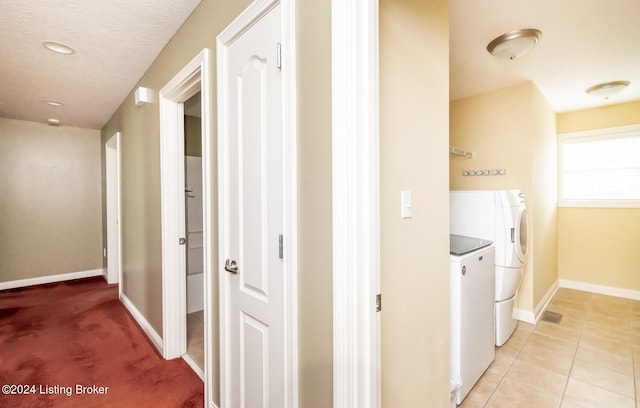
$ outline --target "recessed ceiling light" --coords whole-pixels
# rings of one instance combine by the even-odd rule
[[[608,82],[595,85],[585,90],[586,93],[593,97],[598,98],[608,99],[611,97],[616,95],[625,89],[630,83],[630,81],[614,81],[612,82]]]
[[[53,118],[49,118],[47,121],[49,125],[54,126],[59,126],[60,124],[60,120],[58,119]]]
[[[513,60],[526,54],[535,46],[542,34],[540,30],[528,28],[516,30],[506,33],[496,38],[489,43],[486,50],[495,57]]]
[[[69,46],[65,44],[59,42],[51,41],[44,41],[42,44],[43,46],[51,51],[62,54],[74,54],[75,50]]]
[[[48,99],[44,100],[44,103],[49,105],[52,106],[59,107],[64,105],[64,103],[55,100],[51,100]]]

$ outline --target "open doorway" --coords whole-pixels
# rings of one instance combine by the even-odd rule
[[[211,179],[213,160],[211,103],[213,94],[211,84],[211,50],[205,48],[159,91],[162,206],[162,266],[163,288],[163,358],[168,359],[183,357],[203,379],[205,386],[205,405],[211,405],[213,365],[212,345],[216,342],[212,333],[212,328],[217,326],[216,311],[212,309],[213,251],[214,243],[212,209],[213,186]],[[194,363],[187,349],[187,231],[185,171],[185,109],[188,101],[199,92],[200,96],[201,128],[200,132],[201,150],[201,192],[202,206],[201,256],[202,262],[203,334],[204,363],[202,369]]]
[[[105,145],[106,169],[106,200],[107,244],[106,248],[107,266],[105,273],[105,278],[108,283],[112,284],[121,282],[121,255],[120,202],[120,132],[117,132],[107,140]]]
[[[200,370],[204,372],[204,300],[203,223],[202,177],[201,104],[201,93],[199,92],[184,102],[185,195],[186,256],[186,285],[187,331],[187,354],[192,361]]]

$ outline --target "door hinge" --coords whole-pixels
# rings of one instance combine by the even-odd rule
[[[380,293],[376,295],[376,312],[380,312],[382,307],[381,300],[381,295]]]
[[[281,43],[277,43],[277,50],[276,59],[277,67],[278,69],[282,69],[282,58]]]
[[[281,234],[279,234],[279,259],[283,259],[283,235]]]

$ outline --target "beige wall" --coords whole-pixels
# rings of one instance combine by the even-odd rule
[[[332,404],[332,337],[331,178],[330,1],[297,0],[299,166],[298,170],[299,188],[299,391],[300,407],[326,407]],[[122,132],[122,169],[123,291],[158,333],[162,333],[162,304],[159,112],[157,103],[135,108],[132,91],[102,130],[102,142],[118,131]],[[204,0],[167,45],[136,86],[144,86],[158,91],[206,46],[213,51],[214,67],[213,82],[214,102],[209,113],[216,128],[215,77],[215,36],[248,5],[251,1]],[[214,371],[211,375],[214,389],[218,389],[218,366],[214,361]],[[214,358],[218,353],[217,335],[214,331]],[[217,314],[213,311],[212,327],[218,327]],[[212,290],[215,295],[218,290],[214,275]],[[216,254],[217,242],[213,242],[213,249]],[[211,227],[215,229],[217,221],[213,220]],[[213,401],[220,400],[216,394]]]
[[[541,313],[544,306],[545,296],[550,289],[558,281],[557,260],[558,247],[557,242],[557,160],[556,115],[546,100],[535,85],[531,84],[533,123],[533,133],[531,141],[532,170],[531,179],[532,194],[527,198],[532,205],[533,217],[532,222],[533,236],[531,259],[533,260],[533,307],[536,314]]]
[[[640,291],[640,251],[638,251],[638,242],[640,235],[640,209],[582,208],[560,208],[558,215],[558,266],[560,279],[575,281],[631,290]],[[557,114],[558,133],[564,133],[636,124],[640,124],[640,101],[586,110]]]
[[[528,196],[531,192],[531,176],[532,159],[529,147],[529,139],[532,132],[531,127],[533,120],[531,108],[531,84],[527,83],[451,102],[450,133],[450,144],[459,148],[475,152],[477,156],[473,159],[450,155],[450,190],[501,189],[521,189]],[[461,171],[487,168],[506,168],[505,176],[464,177]]]
[[[433,1],[405,0],[380,0],[380,6],[381,210],[381,285],[383,304],[381,313],[382,407],[449,407],[449,360],[450,334],[449,311],[449,251],[447,152],[449,125],[448,87],[449,51],[448,1],[444,0]],[[412,191],[414,217],[400,220],[400,193],[403,189]]]
[[[557,279],[556,210],[557,197],[556,188],[556,165],[555,114],[533,83],[529,82],[492,92],[451,102],[450,144],[476,153],[476,158],[472,159],[456,156],[450,156],[450,190],[509,189],[519,189],[525,193],[531,228],[531,243],[529,256],[519,293],[518,308],[526,312],[536,312],[543,297]],[[485,176],[463,177],[462,170],[506,168],[506,176]]]
[[[72,127],[54,127],[40,123],[0,118],[0,282],[91,270],[102,269],[102,255],[100,139],[99,131]]]
[[[640,123],[640,101],[636,101],[620,104],[610,105],[602,107],[571,112],[559,113],[557,116],[557,134],[620,126],[634,125]]]

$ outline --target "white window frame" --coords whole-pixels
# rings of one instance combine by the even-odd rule
[[[613,139],[618,139],[626,137],[640,137],[640,124],[637,125],[625,126],[584,131],[560,134],[558,136],[558,207],[582,207],[605,208],[640,208],[640,200],[626,199],[611,199],[607,200],[603,199],[564,199],[563,193],[564,189],[563,182],[564,182],[563,149],[564,145],[569,141],[574,142],[577,140],[584,141],[589,141]]]

